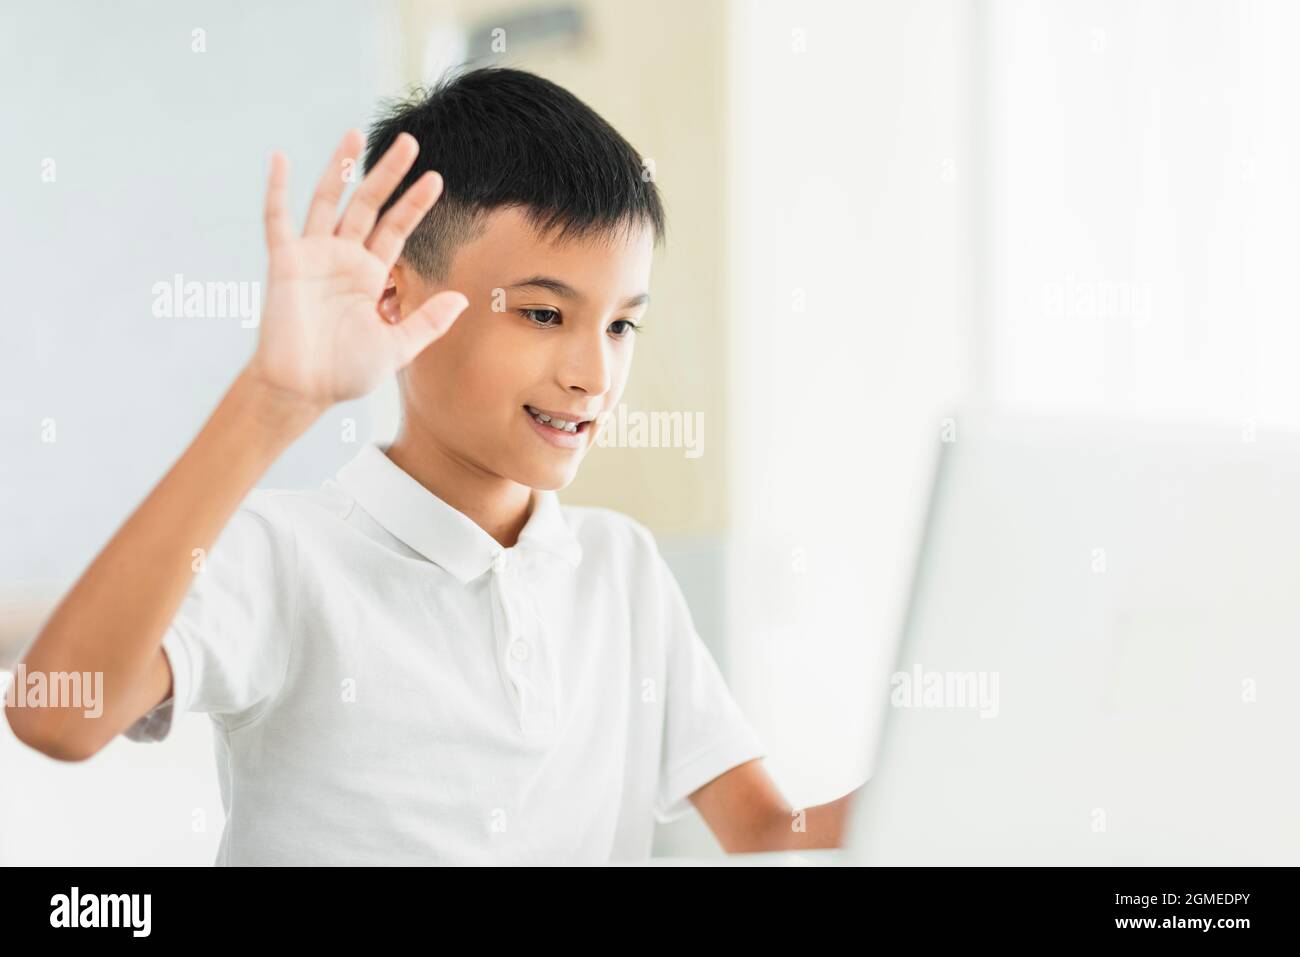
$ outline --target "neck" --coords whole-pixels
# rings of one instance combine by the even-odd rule
[[[514,547],[531,513],[531,488],[488,472],[442,445],[429,434],[413,435],[404,420],[395,439],[384,451],[390,460],[444,502],[468,517],[505,548]]]

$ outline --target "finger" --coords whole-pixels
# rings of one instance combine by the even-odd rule
[[[338,216],[338,205],[351,172],[355,167],[364,141],[362,135],[358,130],[353,129],[346,132],[318,183],[310,205],[303,235],[327,235],[332,233]]]
[[[441,176],[432,170],[422,175],[382,217],[367,241],[365,245],[376,256],[383,261],[385,268],[391,268],[401,253],[404,243],[441,195],[443,184]]]
[[[375,224],[379,208],[397,187],[414,162],[418,151],[418,144],[414,137],[407,133],[401,133],[364,179],[351,198],[334,233],[342,238],[362,240],[368,237]]]
[[[279,151],[274,151],[271,156],[271,167],[266,194],[264,216],[267,248],[272,249],[291,240],[293,236],[292,224],[288,206],[288,161],[284,154]]]
[[[403,368],[433,342],[445,334],[469,303],[463,294],[449,290],[433,295],[421,307],[397,324],[388,327],[389,334],[395,339],[397,355],[397,368]]]

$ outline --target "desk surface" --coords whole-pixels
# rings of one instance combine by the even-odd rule
[[[824,867],[847,866],[849,862],[844,850],[834,849],[817,850],[734,854],[710,858],[668,857],[654,858],[630,866],[672,867],[677,866],[696,867]]]

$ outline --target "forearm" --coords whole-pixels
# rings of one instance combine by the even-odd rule
[[[70,754],[94,753],[138,716],[139,700],[131,694],[157,656],[166,629],[175,616],[193,578],[195,549],[209,549],[240,503],[272,463],[305,430],[319,413],[268,388],[246,371],[236,379],[191,444],[97,556],[55,610],[22,660],[26,671],[49,674],[77,672],[103,675],[103,712],[93,719],[86,717],[82,708],[11,708],[8,716],[16,735],[37,746],[55,742],[60,751]]]
[[[766,838],[765,845],[767,850],[785,850],[835,848],[843,846],[847,836],[849,817],[852,805],[861,789],[856,789],[831,802],[803,809],[791,809],[779,820],[774,820]]]

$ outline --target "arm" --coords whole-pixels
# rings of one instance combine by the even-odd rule
[[[438,198],[442,183],[436,173],[423,176],[375,224],[378,210],[413,163],[418,149],[414,137],[401,136],[361,183],[340,219],[336,213],[345,183],[339,171],[361,151],[361,134],[349,131],[318,184],[302,236],[293,236],[287,205],[287,160],[274,154],[265,211],[269,258],[267,293],[256,352],[182,456],[103,549],[51,615],[22,660],[28,673],[102,672],[103,713],[88,718],[80,708],[26,707],[5,709],[16,737],[52,757],[67,760],[87,759],[171,694],[171,672],[161,642],[192,581],[193,549],[209,549],[242,500],[281,453],[335,402],[364,395],[444,333],[467,303],[459,293],[441,292],[402,318],[384,287],[407,236]]]
[[[831,802],[804,809],[794,809],[781,793],[758,759],[731,769],[694,792],[689,798],[727,853],[842,847],[846,835],[850,805],[861,789],[856,789]]]
[[[171,672],[160,647],[163,635],[190,585],[193,548],[209,548],[240,502],[274,460],[316,416],[271,391],[246,371],[241,373],[188,449],[113,537],[57,607],[22,660],[28,673],[85,672],[103,674],[103,708],[99,717],[86,717],[81,708],[6,708],[11,727],[19,739],[53,757],[71,761],[87,758],[170,694]]]

